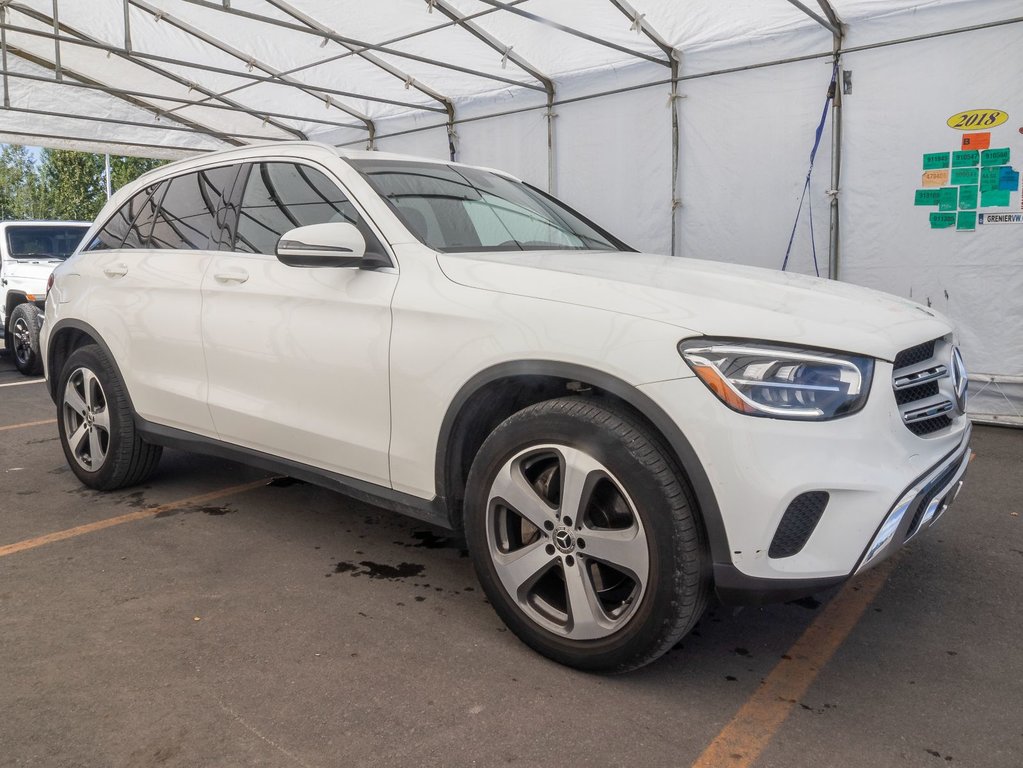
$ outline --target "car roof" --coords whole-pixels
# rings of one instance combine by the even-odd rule
[[[27,219],[23,220],[18,220],[0,221],[0,228],[5,228],[9,226],[31,225],[32,226],[91,226],[92,222],[73,220],[42,220]]]
[[[412,162],[470,168],[494,173],[519,182],[516,177],[499,169],[470,165],[446,160],[372,150],[354,150],[335,147],[325,143],[309,141],[270,141],[250,144],[240,147],[207,153],[187,158],[150,170],[135,180],[143,182],[162,178],[195,168],[199,168],[223,162],[238,162],[258,159],[263,156],[277,154],[290,154],[298,151],[311,149],[326,150],[345,160],[379,160]]]

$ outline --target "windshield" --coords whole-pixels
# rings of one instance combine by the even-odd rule
[[[483,170],[430,163],[368,159],[351,161],[390,206],[410,231],[424,244],[440,252],[555,250],[633,250],[549,196],[529,186]]]
[[[10,256],[16,259],[44,258],[67,259],[75,250],[88,229],[88,225],[49,226],[39,225],[7,225],[7,249]]]

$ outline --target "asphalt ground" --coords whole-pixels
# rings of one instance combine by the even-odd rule
[[[230,462],[167,450],[155,475],[142,487],[104,494],[84,489],[65,465],[44,384],[28,382],[0,357],[0,766],[294,766],[757,766],[964,766],[1023,767],[1023,517],[1023,431],[977,426],[974,460],[960,499],[938,525],[887,564],[838,590],[796,603],[740,610],[712,607],[693,633],[661,660],[631,675],[605,676],[574,672],[534,654],[505,629],[483,597],[461,543],[432,528],[309,485],[284,481]]]

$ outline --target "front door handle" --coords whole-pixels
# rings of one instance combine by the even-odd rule
[[[223,284],[232,283],[236,283],[240,284],[246,282],[249,278],[249,274],[243,270],[229,272],[215,273],[213,278],[218,282]]]
[[[111,278],[117,278],[122,277],[127,274],[128,269],[127,264],[119,263],[107,267],[103,269],[105,275]]]

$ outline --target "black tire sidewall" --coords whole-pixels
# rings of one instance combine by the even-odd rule
[[[655,475],[645,465],[637,453],[649,449],[652,443],[634,427],[631,440],[626,440],[596,420],[579,418],[567,412],[527,414],[534,409],[527,409],[505,421],[484,443],[472,467],[467,484],[464,518],[466,537],[480,583],[498,614],[519,638],[542,654],[573,667],[596,670],[627,669],[649,653],[677,623],[679,580],[684,576],[700,578],[701,564],[682,562],[674,511]],[[563,444],[586,451],[611,471],[627,490],[644,526],[649,548],[650,566],[647,586],[642,602],[625,627],[607,638],[585,641],[569,640],[534,624],[505,592],[490,558],[486,527],[488,492],[496,472],[521,450],[548,443]],[[618,419],[605,410],[603,416]]]
[[[16,367],[24,375],[36,375],[42,371],[42,361],[39,346],[39,326],[38,321],[39,309],[33,304],[22,303],[16,306],[12,311],[8,322],[9,330],[5,344],[14,342],[14,325],[19,317],[23,317],[28,327],[30,346],[30,352],[26,361],[22,362],[14,348],[9,349]]]

